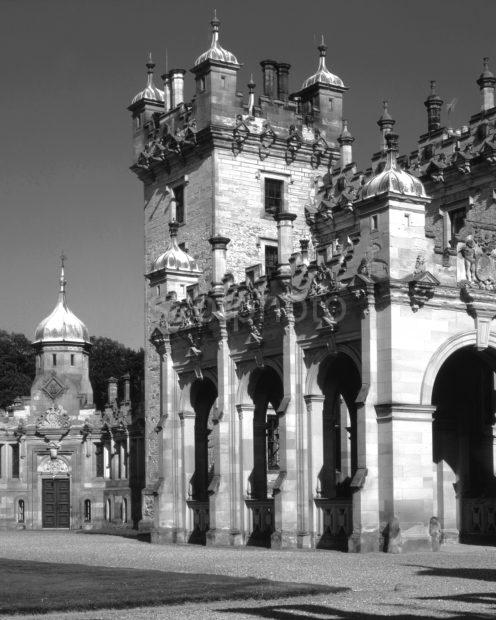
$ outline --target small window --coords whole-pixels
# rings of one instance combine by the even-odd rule
[[[109,498],[107,498],[105,506],[105,518],[107,521],[111,521],[112,516],[111,511],[111,499]]]
[[[221,76],[221,84],[223,89],[227,88],[226,87],[226,78],[225,76]]]
[[[156,295],[159,296],[160,296],[161,292],[161,288],[160,285],[157,285],[156,288]]]
[[[378,226],[378,216],[376,215],[372,215],[370,220],[370,224],[371,230],[377,230]]]
[[[96,477],[100,478],[104,478],[104,457],[103,444],[98,442],[95,446],[96,470]]]
[[[281,210],[283,198],[283,182],[284,181],[270,178],[265,178],[265,212],[268,214],[274,215]]]
[[[465,223],[466,211],[464,207],[449,212],[450,227],[451,239],[454,239],[463,227]]]
[[[12,468],[12,478],[17,479],[19,478],[20,453],[19,448],[19,444],[17,443],[15,444],[11,444]]]
[[[265,248],[265,276],[270,277],[276,273],[278,264],[278,250],[277,246],[271,246],[267,245]]]
[[[122,500],[121,509],[121,519],[123,523],[127,523],[128,519],[128,503],[127,498],[123,498]]]
[[[87,522],[91,522],[91,501],[87,498],[84,502],[84,522],[89,523]]]
[[[25,521],[25,503],[23,499],[19,499],[21,500],[18,500],[17,511],[17,522],[20,523],[24,523]]]
[[[71,366],[74,366],[75,364],[75,355],[73,354],[71,354],[70,360]]]
[[[179,224],[184,223],[185,219],[184,191],[184,185],[177,185],[173,190],[176,203],[176,220]]]
[[[141,116],[139,115],[138,114],[135,118],[135,127],[136,129],[140,129],[141,127]]]
[[[199,79],[199,88],[200,92],[201,92],[205,91],[206,87],[206,81],[204,76]]]
[[[57,365],[57,356],[56,354],[52,354],[52,365],[55,366]]]

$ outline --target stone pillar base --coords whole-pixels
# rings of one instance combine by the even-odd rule
[[[158,544],[164,544],[187,543],[186,531],[175,528],[159,528],[151,531],[151,543]]]
[[[245,537],[242,532],[241,532],[237,530],[232,530],[230,533],[230,545],[233,546],[243,546],[246,544],[245,541]]]
[[[270,549],[277,549],[298,548],[298,534],[295,532],[274,531],[271,535]]]
[[[231,534],[230,530],[226,529],[209,529],[206,533],[206,546],[231,546]]]
[[[302,549],[310,549],[314,547],[313,537],[310,533],[306,532],[301,532],[297,534],[297,548]]]
[[[441,544],[447,544],[451,545],[460,543],[459,531],[456,529],[443,529],[441,532]]]
[[[381,550],[381,540],[382,538],[379,529],[374,530],[360,531],[354,532],[348,539],[348,551],[351,553],[362,553],[377,552]]]

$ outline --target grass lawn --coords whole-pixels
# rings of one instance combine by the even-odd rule
[[[0,613],[44,612],[112,608],[124,608],[204,601],[283,598],[305,595],[343,592],[348,589],[329,586],[275,581],[265,579],[230,577],[221,575],[184,573],[124,568],[114,568],[73,564],[64,564],[0,559]]]

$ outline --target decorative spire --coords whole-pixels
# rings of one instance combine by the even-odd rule
[[[441,112],[443,101],[436,92],[436,80],[430,80],[430,93],[423,105],[427,108],[428,120],[428,131],[429,133],[438,129],[441,127]]]
[[[217,17],[216,9],[214,9],[213,19],[211,20],[212,34],[212,39],[210,48],[198,57],[194,63],[195,67],[207,60],[214,60],[226,63],[238,65],[238,62],[234,54],[222,48],[219,42],[220,21]]]
[[[386,163],[384,170],[394,170],[398,169],[397,159],[396,158],[398,151],[399,138],[398,134],[390,131],[385,136],[387,156]]]
[[[248,112],[249,116],[254,116],[254,112],[255,100],[254,90],[256,85],[254,82],[253,78],[253,74],[251,74],[250,79],[250,80],[247,85],[249,90],[248,105]]]
[[[133,104],[144,99],[148,99],[153,101],[164,102],[164,92],[157,87],[156,86],[153,79],[153,76],[155,65],[152,58],[152,54],[153,53],[149,52],[148,60],[146,64],[147,70],[147,83],[145,88],[141,91],[133,98],[132,103]]]
[[[60,257],[61,264],[60,269],[60,276],[59,281],[60,285],[59,292],[59,301],[65,302],[65,288],[67,283],[65,279],[65,262],[67,258],[62,250]]]
[[[496,79],[493,74],[489,69],[488,63],[490,58],[486,57],[483,60],[483,70],[477,82],[480,88],[482,97],[481,108],[483,112],[493,108],[495,103],[494,100],[494,88],[496,83]]]
[[[318,47],[319,53],[319,64],[316,73],[311,76],[304,81],[302,86],[302,90],[317,83],[326,84],[345,88],[343,81],[337,76],[330,72],[326,65],[326,58],[327,46],[324,41],[324,34],[321,38],[321,43]]]
[[[388,109],[388,101],[384,99],[383,104],[383,112],[377,123],[379,126],[382,136],[381,150],[387,150],[386,137],[388,133],[392,131],[392,129],[396,121],[392,117]]]
[[[342,123],[343,121],[342,131],[338,139],[339,144],[351,144],[353,143],[355,139],[350,132],[348,128],[348,121],[344,119],[343,119]]]
[[[483,62],[483,70],[480,76],[477,81],[477,84],[482,88],[486,86],[493,86],[496,81],[493,73],[489,69],[489,57],[484,57]]]

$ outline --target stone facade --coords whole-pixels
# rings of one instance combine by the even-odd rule
[[[0,417],[0,529],[83,529],[132,528],[141,518],[141,493],[143,473],[139,471],[143,457],[142,432],[139,420],[131,405],[129,374],[123,377],[123,399],[118,399],[118,381],[111,377],[108,382],[108,404],[103,412],[95,410],[89,377],[88,356],[91,345],[86,327],[67,307],[65,296],[65,282],[62,268],[59,298],[54,312],[37,327],[34,345],[36,355],[36,374],[29,398],[19,399]]]
[[[361,173],[352,159],[353,138],[342,118],[343,82],[326,68],[324,44],[320,45],[319,69],[291,96],[288,89],[288,64],[263,60],[263,93],[256,102],[252,80],[246,97],[237,90],[238,59],[219,46],[219,21],[213,19],[213,44],[193,65],[197,93],[191,102],[183,101],[182,72],[168,72],[158,96],[138,95],[131,105],[135,148],[132,169],[144,184],[145,202],[146,336],[145,397],[147,476],[141,525],[157,541],[265,545],[275,547],[332,547],[356,551],[428,548],[440,538],[428,524],[437,516],[443,540],[496,540],[496,481],[494,475],[494,383],[496,335],[491,325],[496,313],[496,245],[494,177],[496,122],[494,79],[486,66],[479,82],[484,106],[460,132],[442,127],[439,114],[442,102],[433,89],[426,102],[429,129],[413,154],[399,157],[394,122],[386,106],[380,122],[383,149],[373,157],[371,169]]]

